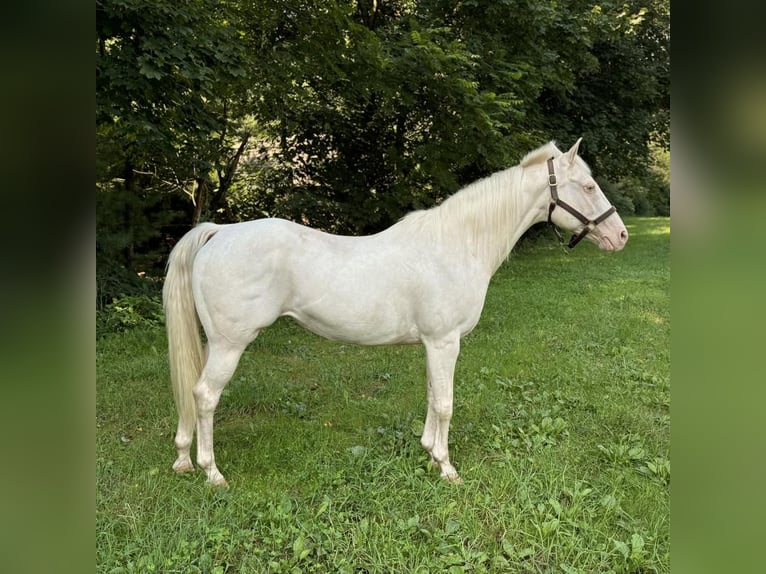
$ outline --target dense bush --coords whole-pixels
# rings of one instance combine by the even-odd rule
[[[135,328],[144,328],[160,326],[164,324],[164,316],[160,296],[144,294],[145,295],[128,295],[116,297],[101,309],[96,309],[96,332],[99,337],[110,333],[119,332]]]
[[[623,177],[615,182],[607,181],[602,181],[601,186],[605,194],[615,206],[621,215],[658,216],[670,216],[670,183],[669,179],[670,163],[669,152],[656,145],[652,145],[651,165],[640,175]]]

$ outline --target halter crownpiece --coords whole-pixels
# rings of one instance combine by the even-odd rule
[[[549,176],[548,174],[548,182],[551,194],[551,200],[549,204],[548,215],[548,223],[553,229],[560,243],[563,245],[564,241],[560,231],[552,221],[551,217],[553,212],[556,207],[560,207],[578,219],[584,226],[582,230],[577,234],[573,234],[567,246],[569,249],[573,249],[583,238],[599,224],[616,212],[616,208],[612,206],[595,219],[591,220],[575,208],[562,200],[558,197],[557,188],[557,178],[554,170],[553,157],[547,160]]]

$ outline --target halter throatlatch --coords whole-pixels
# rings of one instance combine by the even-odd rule
[[[560,243],[563,245],[564,241],[560,231],[552,221],[551,217],[553,212],[556,207],[560,207],[578,219],[584,226],[582,230],[577,234],[573,234],[567,246],[570,249],[574,248],[588,233],[612,214],[616,212],[616,208],[612,206],[595,219],[591,220],[576,209],[559,198],[557,191],[557,181],[554,169],[553,158],[549,158],[547,162],[549,175],[548,179],[551,195],[551,199],[548,211],[548,223],[553,229]]]

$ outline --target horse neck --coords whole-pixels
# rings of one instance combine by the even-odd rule
[[[548,199],[544,192],[544,175],[539,166],[520,167],[516,166],[495,174],[468,186],[451,197],[434,210],[441,224],[443,235],[449,235],[462,244],[471,254],[484,262],[488,271],[493,275],[506,259],[517,242],[526,230],[534,224],[545,220]]]

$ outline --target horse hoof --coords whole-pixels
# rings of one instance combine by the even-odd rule
[[[463,479],[456,473],[454,474],[448,474],[442,475],[442,478],[452,484],[463,484]]]
[[[182,461],[181,462],[177,462],[173,465],[173,469],[177,474],[193,471],[194,467],[192,463],[187,461]]]
[[[213,481],[208,481],[208,484],[212,487],[218,489],[228,489],[229,485],[225,479],[221,478],[220,479]]]

